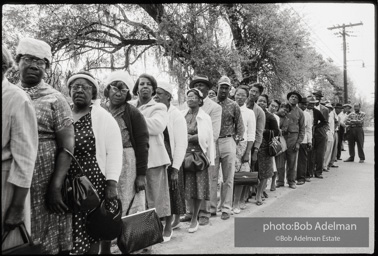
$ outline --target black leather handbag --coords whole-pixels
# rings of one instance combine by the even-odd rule
[[[259,172],[235,172],[234,177],[234,185],[243,185],[252,186],[257,185],[259,184],[258,173]]]
[[[19,229],[21,235],[24,242],[24,244],[11,248],[4,250],[3,249],[1,255],[35,255],[42,254],[41,245],[42,244],[34,244],[28,232],[27,231],[24,223],[23,223],[16,229]],[[7,237],[11,231],[6,231],[3,235],[2,240],[2,244],[3,244]]]
[[[123,254],[128,254],[135,251],[151,246],[155,244],[163,242],[163,226],[154,208],[148,210],[125,216],[121,218],[122,222],[122,230],[117,240],[117,244],[119,248]],[[132,200],[126,213],[126,215],[128,214],[133,203],[135,196],[135,194]]]
[[[81,166],[71,152],[64,148],[62,149],[67,152],[77,164],[81,173],[71,179],[69,174],[66,177],[62,187],[62,195],[64,203],[67,205],[72,212],[86,211],[95,209],[100,203],[100,198],[96,190],[93,185],[90,181],[84,174],[84,172]]]
[[[210,163],[206,156],[202,151],[198,151],[193,149],[192,151],[186,153],[184,160],[183,166],[183,170],[187,172],[196,172],[204,170],[208,168],[210,164]]]
[[[270,139],[269,143],[268,152],[269,156],[275,156],[279,154],[282,150],[282,146],[280,141],[279,141],[278,137],[274,137],[274,132],[272,131],[270,131]]]
[[[121,222],[122,209],[122,205],[121,201],[117,198],[117,207],[114,211],[106,209],[105,199],[101,203],[97,208],[88,213],[86,221],[86,228],[87,232],[92,238],[102,240],[112,240],[116,238],[120,235],[122,228]]]

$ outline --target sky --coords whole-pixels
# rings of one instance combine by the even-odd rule
[[[374,5],[370,4],[332,3],[290,3],[285,5],[290,5],[294,10],[296,15],[300,17],[311,34],[311,40],[315,48],[326,58],[331,57],[336,65],[342,68],[343,64],[343,57],[342,38],[334,34],[342,30],[337,29],[329,30],[328,28],[344,24],[353,24],[362,22],[363,26],[354,26],[345,30],[350,32],[351,37],[346,37],[347,47],[347,74],[353,81],[359,95],[363,99],[370,102],[374,102],[375,76],[375,38]],[[363,62],[365,67],[362,67]]]

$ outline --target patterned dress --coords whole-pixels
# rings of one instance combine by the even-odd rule
[[[74,123],[75,131],[75,145],[74,156],[82,167],[85,173],[84,173],[91,182],[99,194],[100,200],[103,200],[106,186],[106,178],[99,168],[96,157],[95,139],[92,128],[91,112],[82,117],[76,122]],[[89,211],[83,211],[73,214],[73,226],[72,224],[73,232],[73,247],[70,253],[81,254],[85,253],[90,249],[90,245],[97,241],[86,233],[86,218]],[[71,178],[82,172],[74,161],[72,161],[69,172],[69,177]]]
[[[195,199],[199,199],[210,200],[210,193],[209,180],[208,169],[197,172],[184,172],[185,190],[185,198],[188,200]],[[188,134],[193,135],[198,134],[196,118],[189,111],[185,117],[187,124]],[[199,150],[203,151],[198,143],[188,142],[188,147],[187,152],[192,149]]]
[[[38,131],[39,141],[37,158],[32,182],[30,191],[31,199],[31,234],[33,241],[42,244],[42,253],[47,254],[56,254],[60,251],[70,250],[72,246],[72,215],[68,213],[64,214],[58,214],[50,212],[47,208],[45,200],[48,187],[51,177],[55,169],[55,164],[57,153],[56,132],[61,130],[66,127],[70,126],[73,122],[72,112],[67,101],[61,93],[54,89],[49,85],[41,81],[41,83],[29,89],[22,87],[19,82],[18,86],[26,91],[31,97],[36,113],[38,124]]]

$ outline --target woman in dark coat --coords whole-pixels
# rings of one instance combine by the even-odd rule
[[[265,94],[263,94],[258,97],[257,103],[264,111],[266,118],[265,128],[263,134],[263,138],[258,154],[258,162],[259,160],[258,169],[260,182],[257,188],[256,201],[257,206],[262,204],[262,195],[263,191],[266,186],[268,179],[273,176],[273,157],[268,154],[269,143],[274,136],[278,136],[279,132],[278,125],[276,119],[272,114],[267,111],[268,103],[268,96]]]

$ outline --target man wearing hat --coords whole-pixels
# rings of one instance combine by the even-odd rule
[[[304,138],[305,134],[305,118],[302,110],[297,106],[298,102],[302,101],[302,97],[297,91],[293,91],[287,94],[287,98],[292,108],[290,112],[287,115],[289,121],[289,125],[287,131],[283,135],[286,141],[287,145],[287,149],[285,153],[287,161],[286,176],[287,182],[290,188],[295,189],[296,185],[295,178],[296,180],[296,165],[298,153],[301,144]],[[284,186],[285,170],[281,170],[278,174],[278,179],[276,187]]]
[[[322,174],[322,170],[327,139],[328,120],[326,120],[320,111],[314,107],[318,100],[311,96],[308,96],[308,103],[306,111],[313,117],[313,146],[309,154],[310,155],[309,160],[307,177],[309,178],[314,176],[321,179],[323,178]]]
[[[351,111],[352,106],[350,104],[346,104],[342,105],[339,103],[341,106],[341,110],[343,110],[339,113],[340,121],[339,137],[339,141],[338,145],[340,149],[338,149],[337,160],[342,160],[341,157],[341,151],[346,151],[344,148],[344,142],[346,139],[346,127],[345,122],[348,115]]]
[[[243,121],[241,111],[237,103],[228,98],[232,85],[230,79],[226,76],[222,76],[218,82],[218,94],[215,101],[222,107],[222,111],[221,128],[218,141],[217,140],[216,147],[215,170],[211,179],[212,184],[210,192],[211,208],[216,209],[218,204],[217,199],[217,191],[212,189],[217,185],[220,165],[222,166],[222,171],[223,181],[221,184],[221,197],[220,208],[222,212],[221,219],[225,220],[229,218],[232,210],[233,192],[233,183],[235,170],[236,152],[236,146],[239,141],[243,139],[244,132],[245,130]]]
[[[345,130],[345,120],[343,120],[343,118],[345,115],[343,111],[343,106],[341,103],[337,103],[335,106],[335,110],[337,115],[338,115],[339,121],[338,138],[337,149],[336,158],[337,160],[341,160],[341,154],[343,142],[343,138]]]
[[[207,76],[201,75],[195,75],[189,85],[189,88],[196,88],[200,90],[204,96],[203,105],[201,108],[204,112],[210,116],[212,121],[214,140],[215,146],[218,139],[220,131],[221,125],[222,111],[222,107],[213,100],[208,97],[208,92],[213,86],[209,80]],[[216,216],[216,208],[211,207],[210,201],[205,201],[201,203],[199,215],[199,225],[205,225],[209,224],[209,220],[210,216]],[[210,191],[210,196],[217,193],[217,184],[213,185],[212,178],[215,172],[219,172],[217,171],[214,166],[209,166],[209,173]],[[187,212],[185,216],[180,220],[186,222],[191,220],[191,213]],[[188,205],[187,209],[193,208]]]
[[[347,118],[345,123],[347,127],[347,129],[349,129],[348,141],[349,153],[350,157],[346,160],[343,162],[352,162],[354,161],[355,153],[355,145],[357,142],[358,154],[360,159],[359,163],[364,163],[365,159],[364,150],[363,152],[364,136],[363,127],[364,123],[365,113],[361,111],[360,112],[361,105],[359,104],[354,104],[354,112],[350,113]]]
[[[331,159],[333,147],[335,140],[334,136],[336,127],[338,121],[336,113],[334,112],[334,108],[330,102],[327,102],[325,106],[329,109],[329,117],[328,121],[329,125],[329,129],[327,132],[327,142],[326,147],[325,158],[323,164],[323,171],[328,172],[329,170],[330,165],[334,165],[331,163]]]
[[[317,101],[316,105],[315,103],[315,108],[319,110],[323,115],[325,119],[328,123],[329,114],[329,110],[325,106],[325,102],[326,101],[322,100],[323,95],[322,91],[319,90],[313,93],[313,94],[315,98]]]
[[[179,110],[170,103],[173,98],[172,94],[173,90],[173,86],[169,83],[165,81],[159,81],[157,84],[156,94],[154,98],[156,102],[164,103],[167,107],[168,113],[168,122],[166,130],[164,133],[164,141],[170,143],[166,146],[172,164],[168,167],[170,200],[171,200],[171,211],[172,215],[165,217],[166,223],[163,236],[164,241],[169,241],[172,236],[173,228],[178,226],[180,222],[179,218],[180,214],[184,214],[185,204],[184,195],[183,172],[179,174],[179,170],[184,160],[187,147],[188,147],[187,126],[185,118]],[[173,215],[175,215],[174,225],[172,225]]]
[[[303,97],[301,101],[298,104],[299,107],[303,112],[305,119],[305,135],[303,140],[300,146],[298,154],[297,171],[297,185],[302,185],[305,183],[308,163],[308,153],[310,150],[312,146],[312,135],[313,119],[309,112],[306,111],[308,103],[307,98]],[[308,178],[307,181],[309,181]]]

